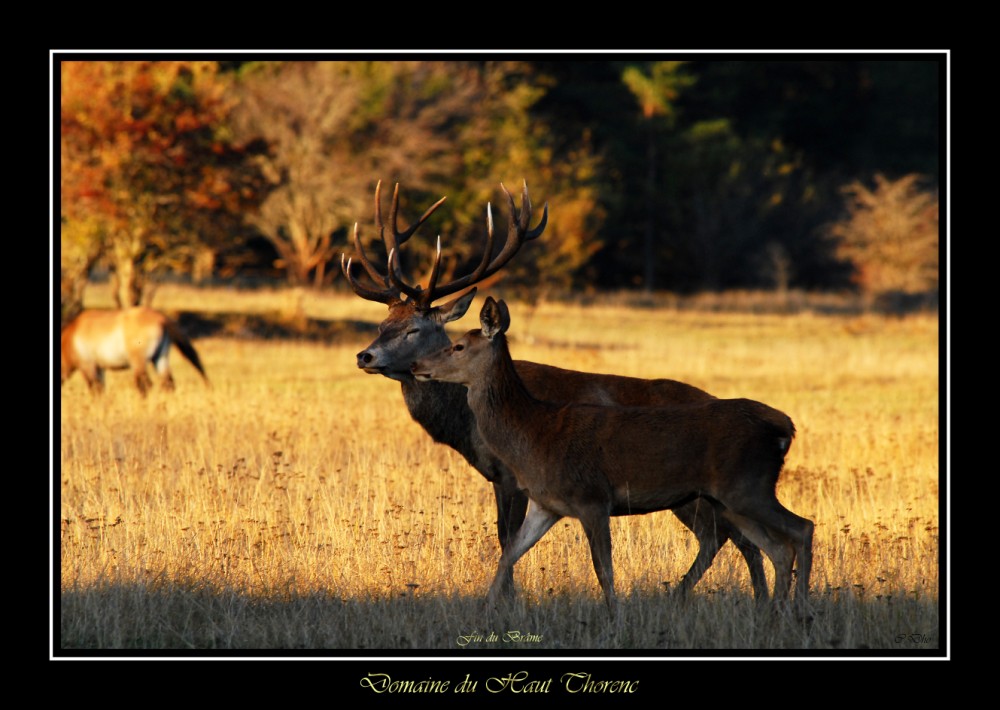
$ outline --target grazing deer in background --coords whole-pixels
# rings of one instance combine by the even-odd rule
[[[588,538],[594,567],[610,611],[616,612],[611,546],[610,517],[671,509],[699,499],[765,551],[775,567],[775,600],[790,598],[793,562],[798,561],[796,601],[803,606],[808,594],[814,523],[787,510],[776,498],[775,487],[795,430],[791,419],[780,411],[749,399],[709,399],[696,403],[650,407],[626,407],[575,403],[563,404],[542,401],[533,396],[515,369],[505,335],[511,320],[505,303],[488,297],[481,311],[481,330],[472,330],[450,346],[415,362],[411,369],[416,378],[465,385],[468,402],[484,441],[509,468],[529,499],[527,514],[514,539],[504,549],[487,600],[493,606],[500,599],[506,578],[519,558],[564,516],[579,519]]]
[[[463,385],[414,379],[410,368],[414,361],[451,344],[444,325],[464,316],[475,295],[475,285],[500,270],[526,242],[540,236],[547,222],[547,203],[538,226],[530,230],[531,207],[525,183],[520,211],[511,194],[501,185],[509,204],[510,218],[506,242],[496,257],[492,257],[494,236],[491,206],[487,207],[487,243],[482,261],[471,274],[445,284],[438,284],[440,244],[427,288],[406,285],[398,266],[398,250],[446,199],[439,200],[402,233],[397,227],[399,185],[393,193],[389,231],[383,225],[379,182],[375,191],[375,224],[388,254],[393,254],[385,274],[379,271],[365,253],[355,224],[354,239],[358,259],[376,287],[363,285],[350,274],[351,261],[341,262],[344,274],[358,296],[388,305],[389,313],[379,326],[379,336],[357,356],[357,366],[370,374],[380,374],[401,383],[402,394],[411,416],[437,441],[454,448],[493,485],[497,511],[497,530],[501,551],[506,551],[524,519],[529,502],[509,467],[486,444],[477,427]],[[651,405],[714,400],[712,395],[688,384],[668,379],[647,380],[638,378],[586,373],[525,361],[515,361],[517,372],[534,396],[547,401],[631,405]],[[695,533],[700,547],[696,558],[677,589],[685,595],[701,578],[726,540],[732,540],[747,561],[755,598],[766,598],[768,592],[761,551],[705,502],[696,500],[672,509],[680,521]],[[501,582],[505,594],[514,595],[512,563]],[[470,289],[451,301],[433,307],[434,301]]]
[[[104,371],[132,368],[136,387],[144,397],[151,385],[146,363],[152,363],[159,377],[161,386],[168,391],[174,389],[174,380],[169,367],[169,355],[171,344],[176,345],[181,354],[196,368],[207,384],[208,379],[197,352],[186,335],[177,324],[161,313],[148,307],[139,306],[120,310],[84,310],[61,330],[61,378],[63,384],[77,369],[81,372],[92,392],[102,392],[104,387]]]

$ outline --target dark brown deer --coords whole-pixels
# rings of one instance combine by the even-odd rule
[[[363,285],[352,276],[349,261],[341,260],[345,275],[358,296],[388,305],[389,313],[379,326],[379,336],[357,356],[357,366],[367,372],[400,381],[404,400],[411,415],[437,442],[453,447],[493,485],[497,511],[497,530],[501,550],[505,550],[523,521],[528,502],[511,471],[490,449],[481,438],[461,384],[415,380],[409,368],[414,361],[451,344],[444,325],[465,315],[475,295],[475,285],[500,270],[526,242],[539,236],[547,223],[547,203],[538,226],[530,230],[531,208],[526,183],[522,192],[522,205],[519,211],[510,193],[500,184],[509,204],[510,218],[506,243],[494,258],[494,233],[491,206],[487,207],[487,242],[482,261],[469,276],[438,285],[440,248],[426,289],[405,284],[396,258],[383,274],[366,255],[355,224],[354,238],[357,256],[375,287]],[[690,385],[669,379],[650,380],[612,375],[584,373],[526,361],[515,361],[517,372],[535,396],[546,401],[636,405],[694,402],[714,399],[709,393]],[[714,508],[699,500],[673,509],[679,520],[694,532],[699,544],[699,553],[677,589],[684,595],[699,581],[727,540],[732,540],[746,560],[755,597],[759,599],[768,595],[761,551],[728,522],[717,518]],[[439,200],[404,232],[397,228],[399,185],[393,193],[389,230],[383,223],[379,182],[375,192],[375,223],[387,254],[395,253],[445,200]],[[512,566],[503,582],[504,593],[514,594]],[[471,289],[451,301],[433,307],[434,301]]]
[[[798,561],[796,601],[804,606],[808,594],[814,523],[787,510],[776,498],[775,486],[796,429],[787,415],[764,404],[746,399],[710,399],[699,402],[651,407],[626,407],[589,404],[544,402],[534,397],[519,375],[510,354],[505,334],[511,322],[506,303],[487,298],[480,314],[481,329],[471,331],[451,345],[414,363],[411,370],[417,379],[461,384],[467,388],[467,399],[483,439],[512,472],[529,499],[525,521],[503,552],[487,600],[495,606],[514,564],[563,516],[580,520],[589,542],[594,567],[610,611],[616,611],[611,548],[610,517],[672,509],[699,499],[765,551],[775,568],[774,599],[787,600],[791,594],[793,562]]]
[[[104,370],[133,369],[135,387],[145,396],[152,383],[146,368],[150,363],[154,366],[163,389],[169,391],[174,389],[175,384],[169,365],[169,355],[172,343],[197,370],[207,384],[208,379],[197,352],[186,335],[176,323],[160,312],[142,305],[121,310],[85,309],[61,330],[61,379],[63,383],[77,370],[81,372],[91,391],[98,393],[104,390]]]

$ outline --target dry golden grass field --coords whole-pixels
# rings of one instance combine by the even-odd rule
[[[386,307],[344,293],[242,292],[165,285],[154,305],[168,313],[294,313],[332,325],[321,340],[253,337],[236,323],[213,335],[194,339],[212,383],[208,388],[175,350],[171,359],[178,389],[138,397],[128,373],[108,373],[105,394],[92,397],[78,373],[54,397],[54,437],[60,453],[53,481],[54,655],[158,652],[232,654],[255,650],[351,657],[367,654],[464,656],[514,654],[545,657],[590,652],[697,657],[716,654],[934,656],[947,649],[944,560],[942,423],[937,316],[714,313],[668,307],[642,308],[609,301],[580,305],[511,303],[513,357],[591,371],[683,380],[721,396],[759,399],[788,413],[799,429],[776,492],[783,505],[816,523],[809,619],[753,602],[745,563],[728,544],[687,601],[669,595],[697,552],[695,537],[668,512],[612,519],[615,578],[622,609],[619,619],[609,621],[578,521],[563,519],[517,564],[518,602],[493,618],[481,606],[499,557],[492,487],[455,452],[433,442],[408,415],[397,383],[356,369],[355,354],[370,342]],[[482,293],[452,333],[477,327]],[[87,305],[107,307],[106,293],[94,285]]]

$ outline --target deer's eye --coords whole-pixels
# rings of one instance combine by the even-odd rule
[[[405,336],[407,336],[407,337],[412,335],[419,334],[419,329],[412,329],[405,332]]]
[[[459,352],[463,350],[464,350],[464,345],[459,343],[460,344],[456,344],[452,347],[454,352]]]

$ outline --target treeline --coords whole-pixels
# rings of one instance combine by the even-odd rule
[[[353,252],[354,224],[369,255],[386,258],[374,226],[374,190],[381,179],[385,214],[399,182],[401,230],[444,194],[448,199],[403,251],[403,267],[417,278],[428,268],[434,236],[442,235],[445,270],[467,269],[485,244],[487,202],[501,231],[509,213],[499,183],[517,195],[526,180],[537,217],[548,202],[550,223],[527,257],[513,261],[506,278],[531,290],[647,289],[680,292],[745,288],[925,293],[937,290],[943,55],[916,55],[916,59],[642,61],[562,57],[547,60],[379,61],[59,61],[60,128],[61,270],[64,311],[79,305],[88,276],[99,266],[113,273],[119,303],[140,302],[163,273],[235,279],[267,268],[299,284],[326,285],[339,278],[340,254]]]

